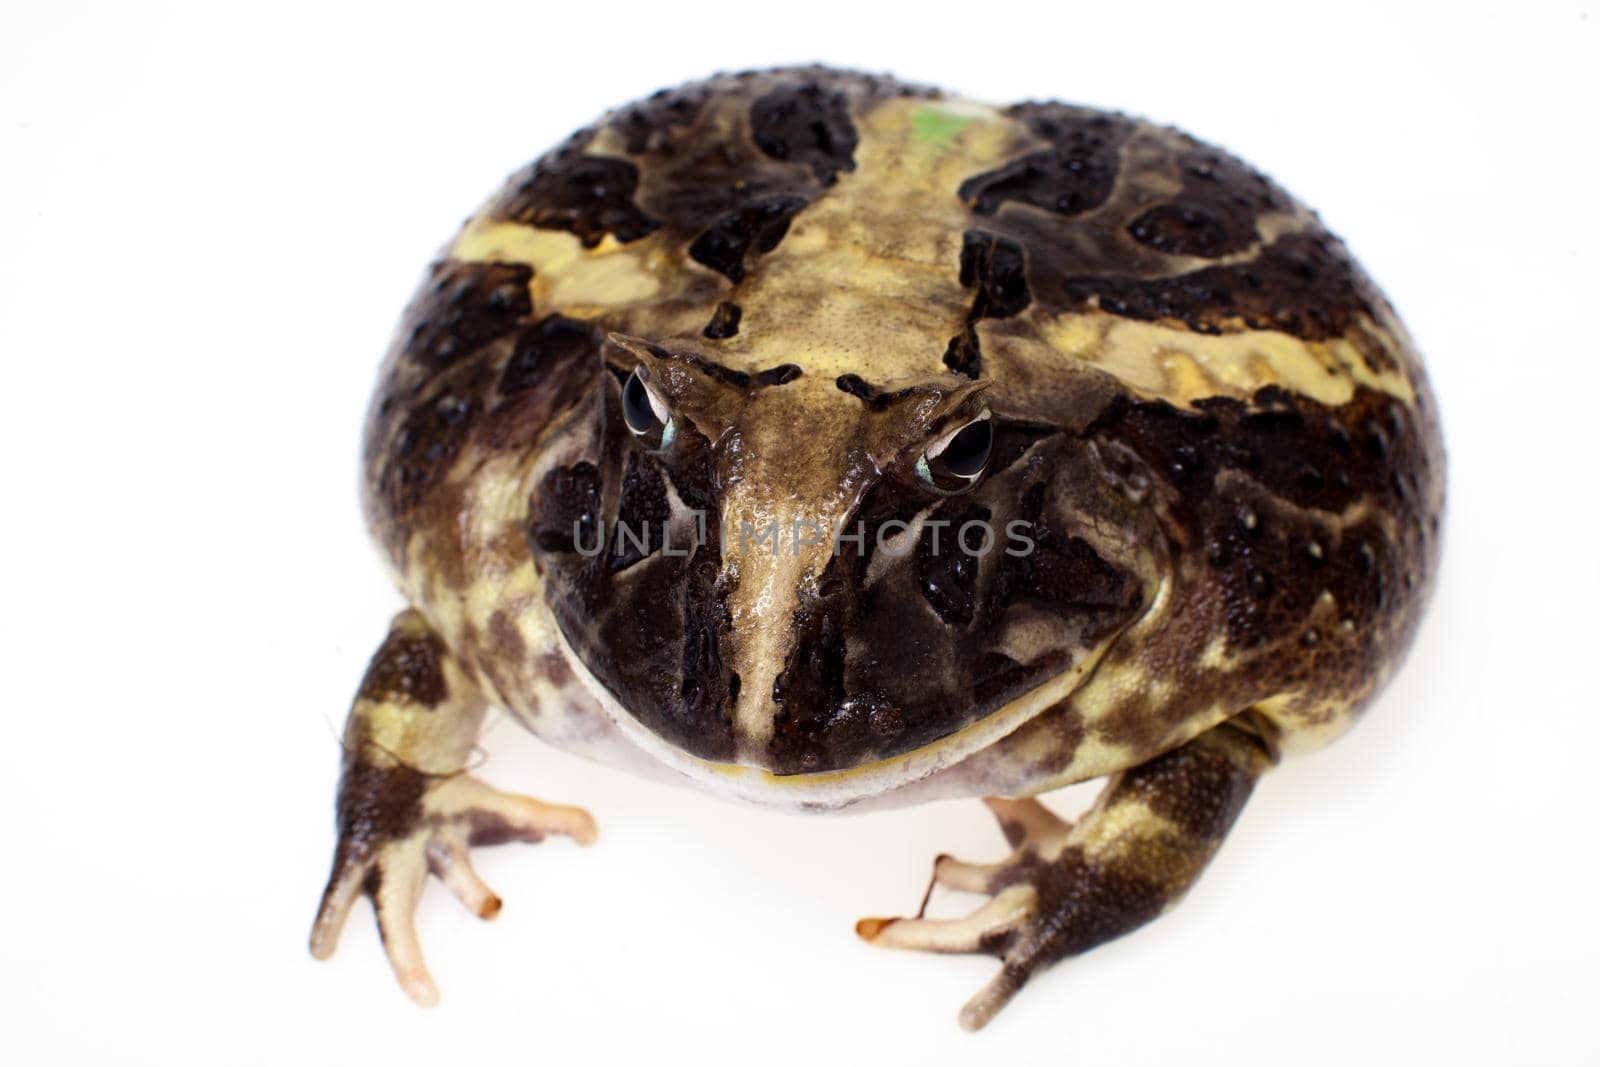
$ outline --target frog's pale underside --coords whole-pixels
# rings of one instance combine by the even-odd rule
[[[1237,158],[1176,131],[1117,114],[1046,102],[994,108],[884,78],[813,67],[722,76],[615,110],[510,179],[431,267],[383,368],[365,435],[365,506],[408,605],[371,662],[348,721],[333,870],[311,940],[316,956],[330,953],[354,899],[369,896],[400,984],[419,1003],[435,1000],[411,916],[430,871],[485,918],[500,905],[468,863],[470,846],[596,833],[587,812],[494,791],[463,769],[491,704],[560,748],[746,801],[817,812],[983,796],[1015,851],[993,865],[938,857],[934,883],[990,898],[964,919],[862,919],[856,933],[879,946],[997,955],[1002,969],[962,1010],[963,1025],[980,1027],[1039,969],[1144,925],[1192,886],[1268,767],[1344,732],[1394,671],[1416,628],[1436,567],[1444,469],[1437,414],[1419,358],[1385,298],[1311,212]],[[1071,825],[1031,798],[1058,786],[1110,775],[1098,803]]]

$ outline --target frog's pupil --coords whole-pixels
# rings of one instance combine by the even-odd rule
[[[656,426],[658,422],[647,391],[636,370],[628,379],[623,389],[622,402],[624,416],[630,431],[637,435],[644,434]]]
[[[981,419],[966,426],[955,435],[940,457],[945,470],[958,477],[973,478],[982,471],[988,460],[992,446],[993,432],[989,419]]]

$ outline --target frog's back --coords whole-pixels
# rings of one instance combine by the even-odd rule
[[[531,565],[524,530],[479,528],[461,519],[486,470],[534,472],[542,443],[592,394],[610,333],[692,344],[730,376],[791,364],[808,378],[888,384],[940,375],[986,380],[993,409],[1091,447],[1157,518],[1162,571],[1090,680],[1069,700],[1030,708],[1026,725],[984,749],[948,758],[963,789],[1022,788],[1095,775],[1182,741],[1245,707],[1260,705],[1305,739],[1331,737],[1382,682],[1409,640],[1434,570],[1443,458],[1425,374],[1393,312],[1345,251],[1309,211],[1240,160],[1178,132],[1113,113],[1049,103],[992,108],[878,77],[810,68],[715,77],[615,111],[521,172],[466,226],[412,306],[375,400],[366,443],[369,519],[417,601],[467,600],[474,583]],[[464,611],[452,637],[469,644],[492,626]]]

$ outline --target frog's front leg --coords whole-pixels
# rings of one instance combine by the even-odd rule
[[[587,812],[499,792],[463,771],[488,706],[477,685],[456,663],[443,642],[418,612],[410,609],[396,617],[388,637],[370,662],[347,723],[337,806],[337,844],[330,877],[310,937],[311,954],[320,959],[330,956],[357,895],[371,898],[384,946],[402,988],[417,1003],[430,1006],[439,996],[424,964],[412,916],[429,872],[438,875],[470,909],[487,920],[499,912],[500,900],[471,869],[469,846],[539,840],[547,833],[564,833],[585,844],[593,840],[596,828]]]
[[[1074,825],[1061,820],[1036,800],[986,799],[1014,851],[996,864],[971,864],[942,855],[935,862],[933,882],[956,890],[988,894],[990,901],[963,919],[863,919],[856,925],[859,936],[876,945],[941,952],[989,953],[1003,960],[1000,972],[961,1009],[960,1022],[967,1029],[981,1028],[1038,970],[1134,930],[1173,905],[1196,880],[1240,812],[1257,779],[1275,760],[1266,735],[1248,716],[1221,724],[1182,746],[1112,778],[1094,806]]]

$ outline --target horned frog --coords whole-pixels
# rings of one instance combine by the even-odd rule
[[[310,943],[325,958],[357,896],[370,896],[399,983],[420,1004],[436,1000],[411,917],[430,871],[484,918],[500,908],[467,859],[471,846],[596,834],[587,812],[494,791],[464,769],[488,707],[495,705],[559,748],[748,802],[816,813],[982,796],[1015,851],[994,865],[939,857],[933,882],[990,897],[965,919],[862,919],[856,933],[883,947],[995,954],[1003,967],[960,1013],[963,1026],[979,1028],[1039,969],[1142,926],[1182,896],[1217,849],[1259,777],[1286,752],[1317,748],[1345,731],[1393,672],[1414,633],[1436,567],[1444,456],[1424,369],[1390,306],[1314,215],[1240,160],[1177,131],[1118,114],[1043,102],[996,109],[889,79],[817,67],[718,76],[622,107],[513,176],[431,267],[384,366],[365,432],[365,513],[409,604],[372,660],[347,723],[333,868]],[[1089,813],[1070,825],[1033,798],[1063,785],[1110,775]]]

